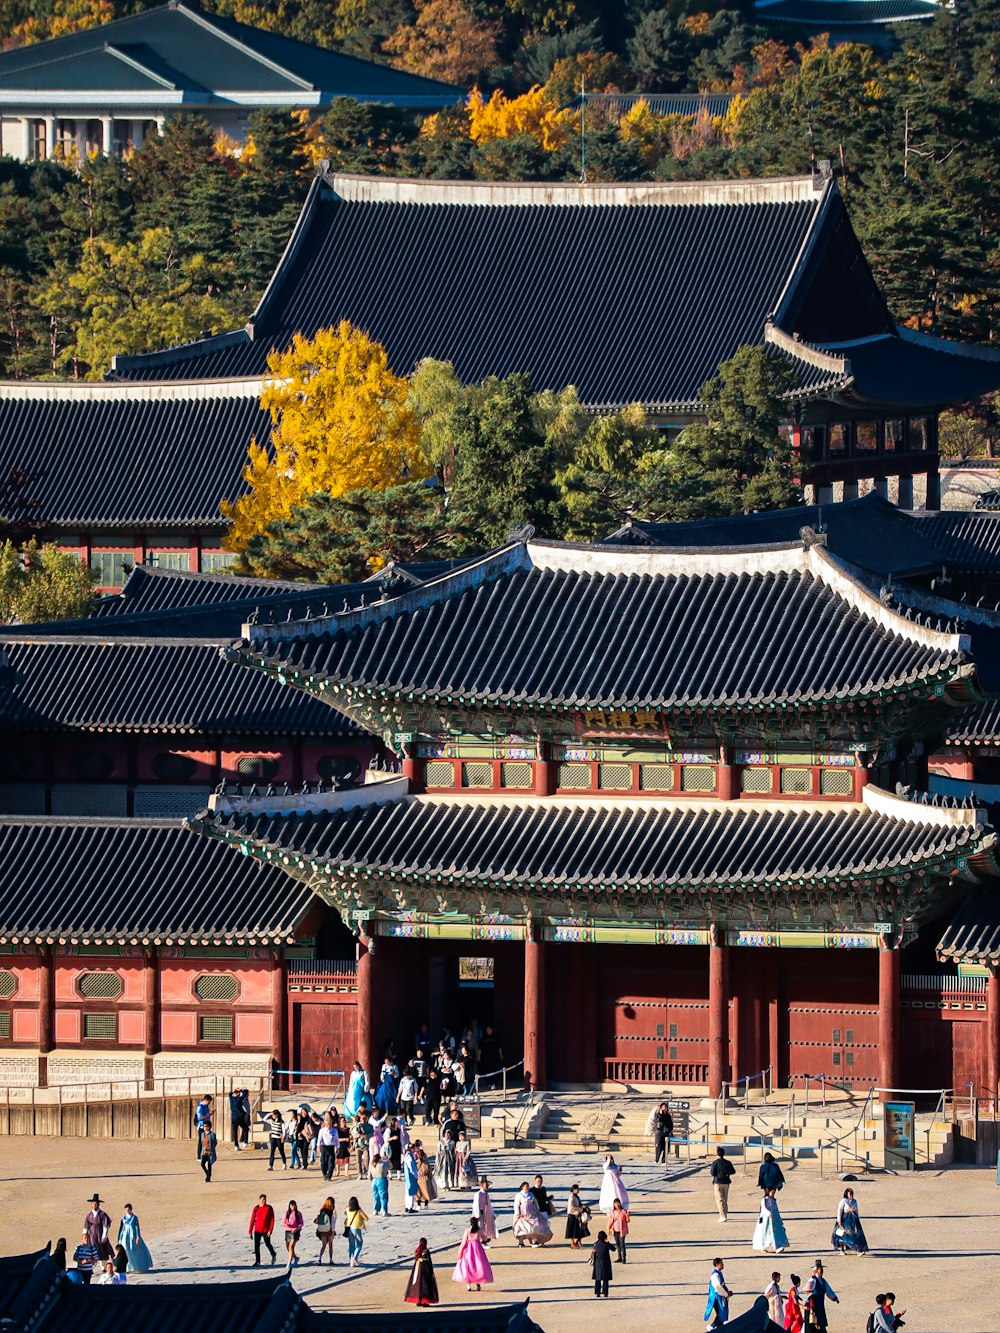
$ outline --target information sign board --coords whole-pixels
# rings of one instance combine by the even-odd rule
[[[892,1101],[884,1103],[884,1166],[889,1169],[902,1170],[915,1170],[915,1151],[914,1118],[915,1106],[913,1102]]]

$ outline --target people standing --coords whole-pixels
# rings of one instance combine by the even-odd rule
[[[724,1281],[724,1261],[719,1256],[713,1260],[713,1265],[709,1280],[707,1300],[704,1317],[707,1330],[720,1328],[727,1322],[729,1314],[729,1303],[732,1293]]]
[[[763,1195],[760,1204],[759,1213],[752,1237],[752,1249],[762,1253],[779,1253],[787,1249],[789,1242],[781,1217],[774,1191],[769,1189]]]
[[[199,1160],[204,1175],[205,1183],[210,1183],[212,1179],[212,1171],[213,1165],[217,1159],[217,1138],[210,1119],[204,1123],[200,1135],[201,1150]]]
[[[472,1154],[472,1146],[464,1129],[460,1129],[455,1147],[455,1157],[456,1179],[457,1186],[462,1189],[476,1189],[478,1182],[478,1174]]]
[[[248,1233],[253,1239],[254,1249],[254,1267],[260,1266],[260,1251],[262,1243],[270,1253],[272,1266],[276,1260],[276,1253],[271,1240],[275,1219],[273,1208],[269,1205],[266,1194],[261,1194],[257,1203],[251,1211]]]
[[[196,1158],[200,1161],[202,1153],[201,1139],[206,1124],[212,1120],[214,1113],[213,1097],[209,1094],[205,1094],[196,1106],[194,1117],[196,1132]]]
[[[374,1215],[380,1215],[389,1216],[388,1178],[389,1174],[388,1165],[382,1156],[373,1156],[369,1171],[371,1185]]]
[[[542,1175],[538,1174],[534,1179],[534,1184],[530,1191],[539,1207],[539,1211],[547,1217],[553,1216],[555,1212],[554,1201],[545,1186]]]
[[[600,1230],[591,1252],[591,1266],[595,1297],[609,1297],[609,1284],[612,1279],[612,1258],[610,1246],[606,1231]]]
[[[654,1113],[653,1122],[654,1163],[666,1163],[667,1148],[673,1133],[673,1121],[666,1101],[662,1101]]]
[[[535,1197],[529,1189],[527,1182],[522,1182],[518,1193],[515,1197],[513,1209],[513,1233],[519,1248],[523,1248],[526,1240],[534,1247],[542,1246],[552,1239],[552,1231],[546,1215],[541,1212]]]
[[[329,1252],[329,1265],[333,1266],[333,1239],[336,1231],[337,1217],[335,1201],[332,1196],[328,1196],[324,1201],[315,1219],[316,1235],[320,1243],[320,1248],[317,1263],[322,1266],[324,1253]]]
[[[479,1233],[479,1223],[476,1217],[471,1217],[460,1246],[457,1262],[452,1274],[452,1280],[456,1282],[465,1282],[468,1291],[481,1290],[482,1284],[493,1284],[493,1272]]]
[[[414,1263],[406,1288],[404,1301],[420,1306],[429,1306],[439,1303],[439,1295],[430,1252],[425,1238],[420,1238],[415,1254]]]
[[[412,1125],[414,1121],[413,1106],[417,1096],[417,1084],[412,1065],[408,1065],[399,1082],[398,1093],[399,1111],[404,1122]]]
[[[359,1061],[355,1059],[353,1066],[343,1107],[343,1115],[349,1119],[355,1117],[365,1103],[368,1081],[366,1072]]]
[[[567,1202],[566,1214],[567,1218],[565,1235],[573,1249],[580,1249],[583,1239],[589,1235],[589,1211],[585,1206],[579,1192],[579,1184],[575,1183],[571,1187]]]
[[[366,1114],[362,1111],[356,1118],[351,1130],[351,1139],[358,1171],[359,1180],[367,1178],[370,1161],[369,1143],[372,1133]]]
[[[109,1240],[109,1234],[111,1223],[111,1218],[103,1209],[100,1197],[96,1192],[89,1201],[92,1206],[84,1220],[84,1229],[88,1235],[89,1243],[96,1249],[98,1257],[103,1261],[112,1258],[113,1250]]]
[[[418,1193],[417,1202],[419,1207],[429,1207],[430,1202],[437,1198],[437,1188],[431,1166],[424,1149],[417,1149]]]
[[[348,1251],[349,1267],[359,1267],[364,1241],[364,1229],[369,1217],[361,1209],[357,1196],[350,1196],[344,1218],[345,1233],[348,1243]]]
[[[139,1274],[149,1273],[153,1266],[150,1253],[141,1234],[139,1218],[133,1209],[131,1203],[125,1203],[117,1238],[119,1244],[123,1245],[128,1258],[129,1268]]]
[[[876,1309],[871,1316],[870,1325],[874,1333],[895,1333],[904,1323],[903,1316],[906,1310],[897,1313],[892,1309],[895,1299],[895,1293],[880,1294],[876,1296]]]
[[[78,1276],[77,1280],[84,1285],[88,1285],[92,1282],[95,1266],[101,1265],[101,1259],[98,1247],[91,1240],[89,1230],[85,1227],[82,1233],[81,1240],[74,1252],[73,1259],[76,1266],[75,1272]]]
[[[731,1162],[726,1158],[725,1150],[721,1145],[716,1148],[716,1157],[711,1166],[710,1173],[713,1184],[713,1191],[719,1214],[719,1220],[722,1224],[728,1220],[728,1200],[730,1187],[732,1179],[735,1174],[735,1169]]]
[[[785,1313],[783,1326],[787,1333],[800,1333],[804,1326],[804,1304],[800,1288],[801,1278],[793,1272],[790,1276],[790,1283],[785,1301]]]
[[[350,1168],[351,1152],[350,1131],[345,1119],[341,1116],[337,1119],[338,1139],[338,1145],[336,1153],[336,1174],[338,1178],[342,1173],[346,1178],[350,1179]]]
[[[445,1192],[454,1188],[456,1172],[455,1142],[449,1130],[445,1128],[441,1137],[435,1164],[435,1172],[439,1188]]]
[[[427,1076],[427,1080],[424,1092],[424,1108],[423,1123],[428,1126],[437,1125],[439,1116],[442,1098],[442,1091],[439,1071],[435,1068],[430,1068]]]
[[[245,1087],[240,1090],[241,1113],[240,1120],[240,1139],[241,1149],[249,1146],[250,1133],[252,1126],[252,1107],[249,1090]]]
[[[408,1149],[403,1155],[404,1213],[416,1212],[418,1205],[418,1192],[419,1188],[418,1163],[415,1149]]]
[[[479,1221],[479,1235],[484,1247],[497,1238],[497,1231],[494,1211],[489,1193],[490,1183],[488,1178],[482,1177],[479,1182],[479,1187],[472,1203],[472,1214]]]
[[[780,1167],[770,1152],[765,1152],[758,1174],[757,1186],[762,1192],[770,1190],[780,1191],[785,1183],[783,1174]]]
[[[603,1170],[603,1177],[599,1200],[600,1209],[605,1214],[609,1213],[616,1199],[620,1202],[621,1206],[627,1209],[629,1205],[629,1198],[627,1190],[622,1180],[622,1170],[616,1163],[613,1155],[609,1153],[606,1157]]]
[[[241,1145],[240,1140],[243,1116],[242,1091],[233,1087],[228,1096],[232,1144],[234,1151],[241,1152]]]
[[[818,1333],[825,1333],[828,1328],[828,1314],[826,1308],[827,1299],[839,1304],[839,1299],[824,1275],[824,1266],[820,1260],[816,1260],[813,1271],[806,1288],[806,1307],[808,1312],[810,1328]]]
[[[397,1179],[402,1179],[402,1159],[403,1137],[405,1129],[401,1124],[399,1118],[394,1116],[390,1119],[385,1142],[389,1152],[388,1163],[392,1176]]]
[[[307,1108],[301,1106],[296,1113],[289,1113],[294,1116],[294,1143],[291,1164],[293,1168],[297,1165],[304,1170],[308,1169],[310,1153],[314,1137],[314,1128],[311,1116]]]
[[[283,1221],[286,1249],[288,1256],[288,1271],[300,1262],[296,1250],[304,1224],[303,1214],[298,1209],[296,1201],[290,1200]]]
[[[771,1281],[765,1288],[763,1294],[768,1303],[769,1315],[772,1321],[780,1327],[783,1327],[784,1319],[784,1299],[780,1286],[781,1273],[776,1271],[771,1274]]]
[[[627,1252],[626,1239],[629,1233],[630,1225],[630,1215],[627,1209],[623,1207],[620,1200],[616,1199],[608,1216],[608,1228],[616,1246],[618,1261],[624,1265],[627,1261]]]
[[[324,1180],[328,1181],[332,1180],[335,1170],[339,1145],[339,1134],[332,1114],[328,1111],[324,1114],[322,1126],[319,1131],[318,1136],[319,1153],[321,1170]]]
[[[832,1244],[835,1251],[849,1252],[864,1254],[868,1251],[867,1239],[859,1217],[859,1212],[853,1189],[848,1186],[838,1204],[835,1226],[832,1237]]]
[[[284,1145],[284,1123],[279,1110],[273,1109],[265,1119],[269,1142],[269,1163],[268,1170],[273,1172],[275,1155],[279,1154],[282,1162],[282,1169],[287,1169],[287,1163]]]
[[[66,1238],[62,1237],[57,1240],[50,1256],[51,1261],[55,1268],[62,1272],[66,1272],[66,1259],[67,1243]]]

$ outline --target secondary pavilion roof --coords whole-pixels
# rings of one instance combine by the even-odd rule
[[[245,328],[160,352],[115,357],[112,376],[121,379],[206,379],[264,374],[269,351],[346,318],[385,344],[393,370],[407,375],[423,356],[449,360],[463,381],[528,371],[537,390],[575,385],[585,406],[600,410],[638,401],[657,413],[696,411],[700,387],[741,344],[768,343],[798,376],[792,398],[823,396],[854,406],[875,402],[882,393],[905,408],[972,397],[1000,386],[1000,353],[914,337],[896,326],[861,251],[837,187],[829,176],[731,181],[612,184],[534,184],[407,181],[320,172],[265,295]]]
[[[385,603],[299,624],[255,625],[227,655],[318,695],[373,728],[373,718],[390,728],[406,709],[507,709],[576,717],[581,710],[635,708],[691,717],[753,710],[845,708],[850,703],[933,698],[961,705],[980,698],[967,636],[916,624],[880,601],[819,545],[737,550],[641,550],[533,542],[514,544]]]
[[[260,381],[255,379],[213,384],[12,383],[0,385],[0,476],[21,467],[37,478],[30,493],[41,502],[30,514],[35,525],[69,530],[175,528],[195,527],[201,531],[222,531],[226,523],[218,509],[221,498],[235,499],[248,489],[242,474],[252,436],[263,446],[270,439],[271,417],[259,407]]]
[[[944,961],[1000,965],[1000,892],[993,884],[970,896],[962,903],[943,935],[937,947],[938,958]]]
[[[936,0],[756,0],[755,17],[759,20],[793,31],[813,33],[828,32],[835,42],[865,40],[884,41],[890,28],[897,24],[929,21],[942,11]]]
[[[133,113],[144,106],[159,113],[169,109],[206,111],[222,107],[320,107],[341,96],[402,106],[434,108],[456,103],[463,94],[457,87],[244,24],[218,14],[207,14],[194,5],[173,0],[166,5],[0,54],[0,107],[20,106],[33,101],[49,110],[61,103],[75,110],[93,99],[108,111],[125,104]]]
[[[340,911],[437,911],[527,913],[540,903],[550,915],[630,915],[654,920],[672,911],[712,920],[737,901],[766,916],[773,911],[807,918],[829,906],[828,891],[836,885],[842,912],[861,914],[863,884],[876,882],[901,905],[907,877],[947,876],[971,862],[985,873],[996,873],[993,854],[997,838],[980,810],[922,806],[866,787],[863,802],[838,804],[741,801],[737,803],[671,798],[637,800],[553,797],[404,796],[380,801],[377,787],[330,797],[325,808],[287,810],[268,803],[215,798],[215,809],[187,821],[198,833],[227,842],[310,883]]]
[[[98,732],[200,736],[357,736],[361,729],[334,709],[307,694],[287,689],[265,674],[236,671],[220,657],[218,640],[135,638],[108,641],[99,636],[97,621],[75,625],[90,634],[56,632],[41,636],[9,630],[0,638],[0,732]]]
[[[294,943],[315,901],[307,885],[291,883],[283,872],[247,857],[235,857],[219,844],[192,837],[180,822],[163,820],[0,816],[0,943],[48,942],[210,944]]]

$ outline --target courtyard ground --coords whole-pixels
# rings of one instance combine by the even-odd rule
[[[831,1333],[862,1332],[876,1291],[894,1289],[906,1314],[907,1333],[996,1333],[1000,1326],[992,1279],[1000,1248],[1000,1195],[995,1171],[968,1167],[900,1176],[876,1174],[855,1185],[871,1251],[863,1257],[830,1254],[831,1221],[844,1185],[807,1165],[785,1165],[787,1184],[779,1198],[792,1249],[777,1257],[756,1255],[749,1246],[759,1199],[753,1174],[738,1174],[732,1188],[730,1221],[718,1224],[706,1167],[671,1163],[667,1174],[639,1155],[622,1162],[632,1197],[633,1226],[627,1267],[616,1266],[609,1307],[594,1308],[587,1253],[571,1251],[563,1239],[565,1194],[576,1180],[585,1199],[597,1204],[602,1162],[597,1154],[505,1150],[478,1154],[479,1168],[489,1174],[501,1235],[489,1250],[497,1281],[491,1290],[471,1295],[448,1279],[468,1212],[468,1198],[453,1193],[416,1218],[402,1214],[401,1184],[390,1183],[391,1218],[370,1220],[362,1269],[346,1268],[346,1241],[337,1237],[335,1268],[316,1268],[312,1220],[325,1194],[333,1191],[341,1212],[351,1192],[371,1211],[368,1182],[338,1180],[327,1188],[318,1170],[268,1173],[265,1152],[235,1154],[223,1145],[212,1184],[204,1184],[191,1143],[37,1138],[0,1140],[0,1208],[6,1219],[4,1253],[28,1252],[64,1234],[73,1248],[95,1187],[116,1224],[126,1200],[138,1211],[157,1270],[135,1282],[254,1280],[246,1222],[259,1192],[267,1192],[278,1216],[275,1243],[282,1250],[280,1218],[289,1198],[295,1198],[307,1222],[293,1284],[314,1306],[371,1311],[401,1309],[407,1263],[421,1235],[432,1247],[443,1304],[494,1303],[531,1298],[531,1314],[547,1333],[575,1333],[613,1315],[633,1329],[699,1330],[711,1260],[722,1255],[738,1314],[763,1290],[773,1268],[807,1277],[812,1259],[822,1257],[841,1304],[832,1308]],[[543,1249],[517,1249],[509,1234],[510,1205],[518,1183],[540,1171],[559,1202],[553,1241]]]

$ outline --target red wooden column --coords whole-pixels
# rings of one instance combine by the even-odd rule
[[[286,1036],[287,1016],[288,967],[284,949],[276,951],[272,979],[272,1054],[273,1069],[288,1069]],[[287,1077],[283,1076],[274,1086],[288,1087]]]
[[[534,795],[542,797],[554,795],[557,788],[557,764],[551,759],[551,742],[539,740],[537,756],[533,764],[533,789]]]
[[[883,1089],[898,1087],[900,1076],[901,982],[901,950],[893,945],[893,941],[884,935],[879,952],[879,1081]],[[884,1091],[879,1095],[882,1101],[891,1100],[893,1093]]]
[[[424,790],[424,761],[417,758],[416,753],[416,744],[408,743],[402,747],[401,770],[402,775],[408,779],[410,795],[422,794]]]
[[[867,756],[857,755],[855,767],[852,771],[853,783],[853,800],[859,803],[863,798],[863,790],[869,781],[869,770],[867,766]]]
[[[48,1087],[48,1055],[52,1052],[54,1041],[54,1020],[55,998],[54,973],[54,950],[52,945],[47,944],[40,947],[39,970],[39,1042],[38,1087]]]
[[[524,1066],[526,1078],[530,1072],[532,1088],[544,1089],[546,1084],[545,1032],[544,942],[539,936],[539,928],[529,921],[526,926],[525,943],[524,1053]]]
[[[710,1097],[719,1097],[728,1075],[729,1035],[729,966],[728,947],[724,942],[723,931],[714,924],[711,933],[712,940],[709,950],[709,1035],[708,1088]]]
[[[144,1075],[147,1091],[154,1088],[155,1056],[159,1051],[160,1039],[160,986],[158,949],[154,947],[146,949],[145,956],[143,994],[144,1010]]]
[[[738,799],[740,795],[739,771],[734,762],[734,752],[729,746],[723,745],[720,750],[720,759],[718,767],[718,779],[717,794],[719,799],[726,800]]]
[[[357,961],[357,988],[356,1032],[357,1058],[362,1062],[374,1087],[378,1083],[381,1061],[376,1043],[377,1020],[376,1013],[377,998],[376,991],[375,942],[374,935],[363,932],[359,934]]]
[[[767,1000],[768,1062],[771,1072],[771,1087],[781,1086],[782,1071],[781,1066],[780,1035],[780,968],[775,966],[767,970],[764,983],[767,988]]]
[[[995,1110],[1000,1110],[1000,1096],[998,1096],[998,1083],[1000,1083],[1000,963],[991,966],[986,988],[987,1002],[987,1070],[988,1092]]]

